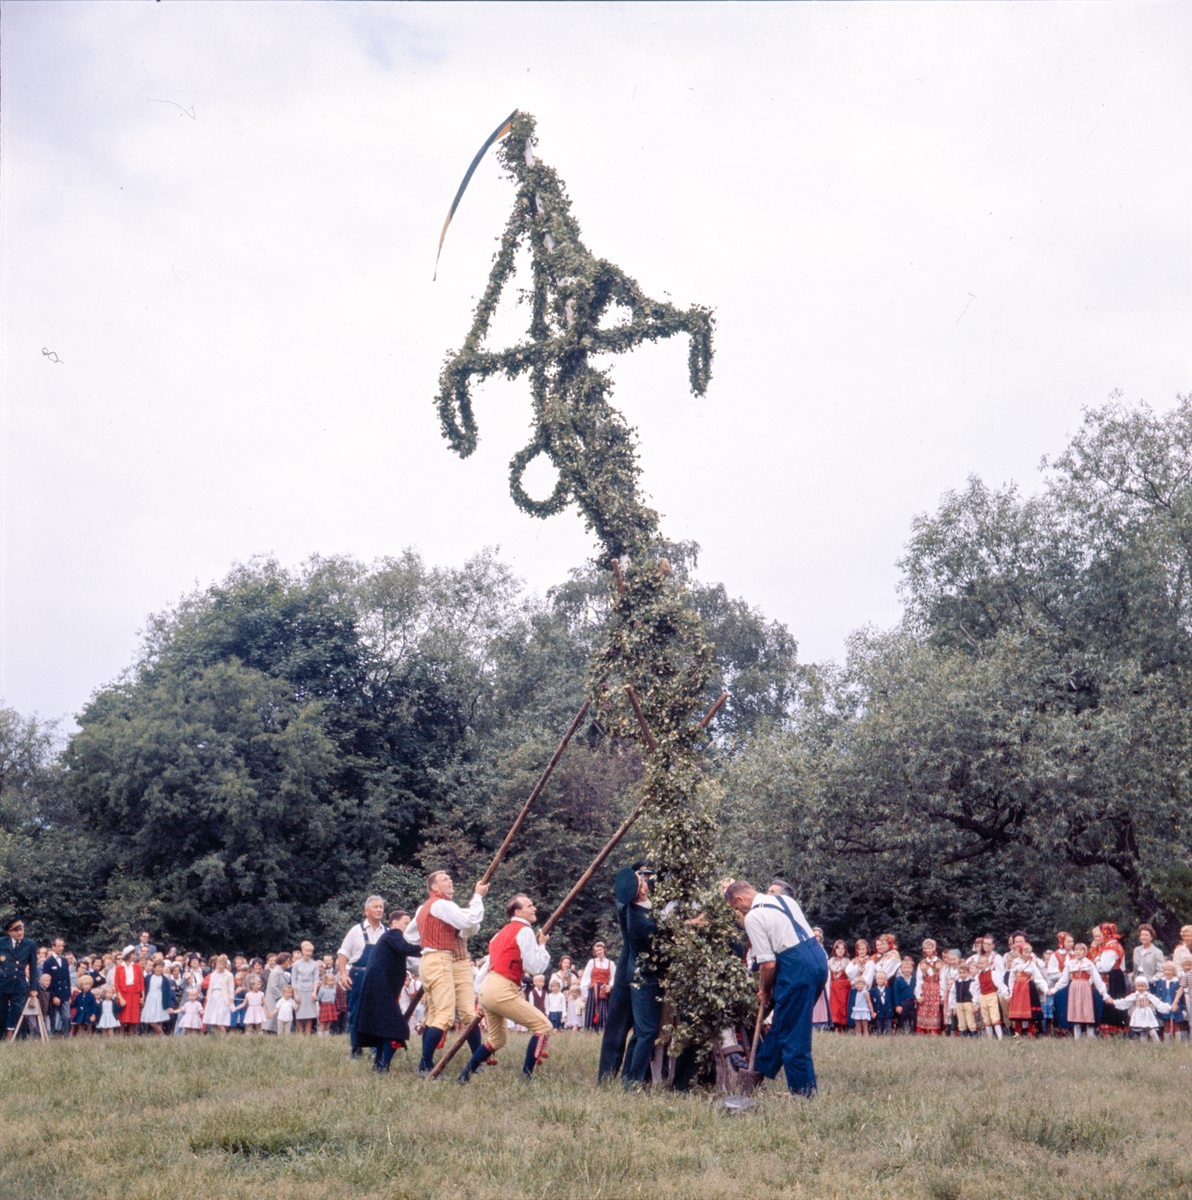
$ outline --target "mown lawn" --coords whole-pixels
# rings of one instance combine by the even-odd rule
[[[515,1039],[498,1066],[465,1087],[419,1082],[407,1057],[387,1079],[348,1059],[344,1039],[202,1038],[0,1046],[0,1198],[114,1197],[174,1200],[315,1200],[351,1198],[584,1198],[815,1197],[965,1200],[1192,1197],[1192,1048],[1132,1044],[943,1042],[924,1038],[851,1039],[816,1036],[820,1097],[796,1102],[773,1088],[750,1114],[730,1116],[708,1095],[634,1094],[594,1087],[595,1037],[556,1037],[541,1075],[527,1086],[517,1072],[525,1039]]]

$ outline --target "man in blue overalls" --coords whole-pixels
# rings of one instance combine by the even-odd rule
[[[784,1066],[788,1088],[792,1094],[811,1096],[816,1092],[816,1078],[812,1058],[812,1014],[814,1002],[827,981],[827,958],[796,900],[780,895],[760,895],[751,884],[736,879],[725,889],[725,901],[743,917],[753,956],[759,967],[758,998],[764,1009],[774,1002],[773,1022],[758,1052],[755,1066],[766,1078],[774,1078],[780,1066]]]
[[[364,907],[364,920],[348,930],[337,956],[337,969],[341,985],[347,991],[349,1040],[352,1057],[361,1057],[363,1052],[357,1044],[355,1033],[356,1016],[360,1001],[364,976],[371,956],[372,948],[386,931],[382,920],[385,907],[383,897],[372,895],[366,901]]]

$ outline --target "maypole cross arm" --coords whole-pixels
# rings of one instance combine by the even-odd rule
[[[576,501],[591,528],[615,554],[632,552],[657,525],[656,513],[611,502],[635,488],[638,473],[632,431],[608,401],[608,375],[588,364],[590,354],[624,354],[639,345],[684,333],[690,336],[689,371],[692,393],[703,396],[710,378],[712,315],[699,305],[684,310],[647,297],[635,281],[611,263],[593,256],[584,245],[561,180],[534,152],[534,119],[520,111],[513,116],[497,153],[517,187],[515,202],[463,349],[449,358],[442,372],[437,403],[444,436],[456,452],[466,458],[478,445],[471,390],[472,381],[500,374],[512,380],[529,373],[535,423],[530,443],[511,460],[510,483],[513,499],[524,511],[539,517],[550,516]],[[527,341],[497,352],[481,349],[504,288],[514,270],[517,250],[524,245],[529,247],[532,273],[531,314]],[[526,467],[540,454],[546,454],[559,474],[553,493],[546,500],[531,499],[521,484]],[[610,304],[626,309],[629,318],[605,328],[602,323]]]

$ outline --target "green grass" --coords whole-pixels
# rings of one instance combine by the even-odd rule
[[[115,1197],[172,1200],[364,1200],[368,1198],[593,1198],[826,1197],[954,1200],[1192,1197],[1192,1048],[1115,1043],[990,1042],[816,1037],[819,1098],[794,1101],[771,1084],[751,1113],[729,1116],[710,1095],[632,1094],[593,1086],[598,1042],[590,1036],[552,1038],[551,1057],[529,1086],[518,1075],[524,1038],[513,1038],[501,1062],[467,1087],[418,1081],[406,1056],[387,1079],[348,1059],[344,1039],[206,1038],[75,1041],[46,1047],[31,1043],[0,1046],[0,1198]]]

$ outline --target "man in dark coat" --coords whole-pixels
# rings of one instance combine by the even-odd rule
[[[28,997],[38,995],[39,981],[36,959],[37,947],[33,941],[24,937],[24,923],[17,917],[5,923],[5,936],[0,938],[0,1030],[5,1031],[15,1027]]]
[[[615,878],[614,891],[618,923],[622,940],[622,944],[610,993],[605,1026],[602,1039],[598,1071],[598,1083],[615,1077],[620,1071],[628,1037],[633,1024],[632,997],[630,987],[634,971],[631,941],[629,934],[627,910],[636,898],[640,883],[638,872],[643,863],[621,869]]]
[[[361,984],[355,1023],[356,1044],[361,1047],[374,1047],[375,1070],[388,1073],[393,1055],[398,1045],[405,1046],[409,1036],[408,1023],[401,1007],[402,989],[407,977],[407,957],[420,957],[421,947],[407,942],[403,936],[411,918],[407,913],[398,923],[400,927],[386,930],[373,945],[366,970]]]
[[[634,898],[625,908],[625,927],[630,947],[629,989],[632,1008],[633,1033],[626,1052],[622,1078],[626,1088],[643,1084],[649,1071],[661,1025],[661,994],[656,969],[651,961],[658,924],[652,914],[647,875],[639,872],[637,893]]]
[[[65,943],[63,938],[56,938],[53,943],[51,952],[44,961],[41,968],[42,973],[50,976],[51,982],[49,989],[50,1001],[50,1030],[64,1036],[70,1036],[70,1005],[72,989],[70,978],[70,968],[65,956]]]

